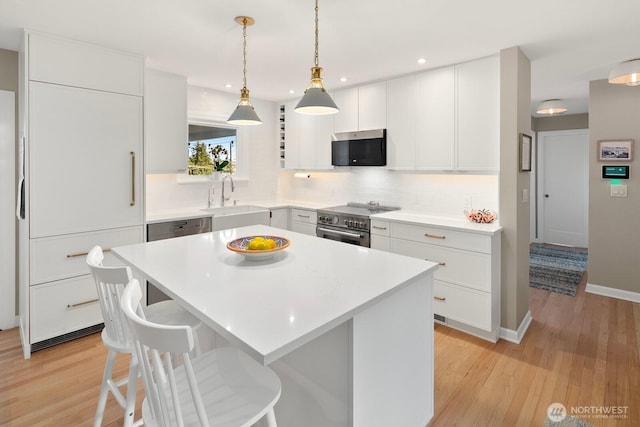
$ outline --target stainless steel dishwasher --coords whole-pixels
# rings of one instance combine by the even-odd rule
[[[148,224],[147,227],[147,242],[209,232],[212,230],[212,217],[203,217],[183,220],[178,220]],[[170,299],[169,297],[147,281],[147,304],[151,304],[160,301]]]

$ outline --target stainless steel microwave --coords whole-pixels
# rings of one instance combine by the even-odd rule
[[[386,166],[386,129],[379,129],[373,130],[353,132],[337,133],[332,136],[332,144],[331,149],[332,161],[332,165],[337,166]]]

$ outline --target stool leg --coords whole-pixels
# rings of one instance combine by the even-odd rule
[[[269,427],[277,427],[277,425],[274,411],[273,406],[267,413],[267,423]]]
[[[116,356],[116,352],[112,351],[109,351],[108,354],[103,375],[103,378],[95,416],[94,419],[94,427],[99,427],[101,426],[108,395],[109,387],[108,383],[112,376],[113,367],[115,360]]]
[[[126,403],[124,409],[124,427],[131,427],[134,423],[134,417],[136,398],[136,389],[138,374],[138,362],[135,353],[131,355],[127,385]]]

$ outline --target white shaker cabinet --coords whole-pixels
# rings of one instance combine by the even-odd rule
[[[187,77],[160,71],[147,69],[145,73],[144,107],[145,139],[145,172],[150,173],[170,173],[183,172],[187,170],[187,149],[188,133],[187,110]]]
[[[289,228],[289,218],[290,208],[275,208],[270,210],[270,226],[281,229],[288,230]]]
[[[337,90],[333,96],[334,101],[339,108],[339,112],[334,115],[334,132],[337,133],[357,131],[358,129],[358,88],[351,88],[349,89]]]
[[[439,264],[439,268],[434,274],[433,310],[440,322],[455,328],[494,342],[498,340],[500,325],[500,228],[494,227],[484,233],[473,229],[446,227],[431,223],[405,222],[390,221],[372,218],[371,227],[371,247],[377,249],[428,260]]]
[[[387,81],[387,109],[388,113],[387,122],[387,162],[388,166],[398,170],[414,170],[416,166],[416,133],[418,112],[415,107],[417,104],[416,75],[405,76]]]
[[[20,54],[22,81],[20,107],[25,172],[24,215],[18,222],[19,235],[20,321],[22,343],[25,359],[33,351],[99,330],[103,321],[94,284],[84,260],[88,251],[95,245],[109,248],[143,241],[144,184],[143,155],[143,58],[84,43],[26,31]],[[112,260],[108,255],[104,263],[111,264]]]

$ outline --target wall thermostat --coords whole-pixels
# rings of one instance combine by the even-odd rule
[[[612,166],[602,165],[602,179],[629,179],[629,165],[619,166]]]

